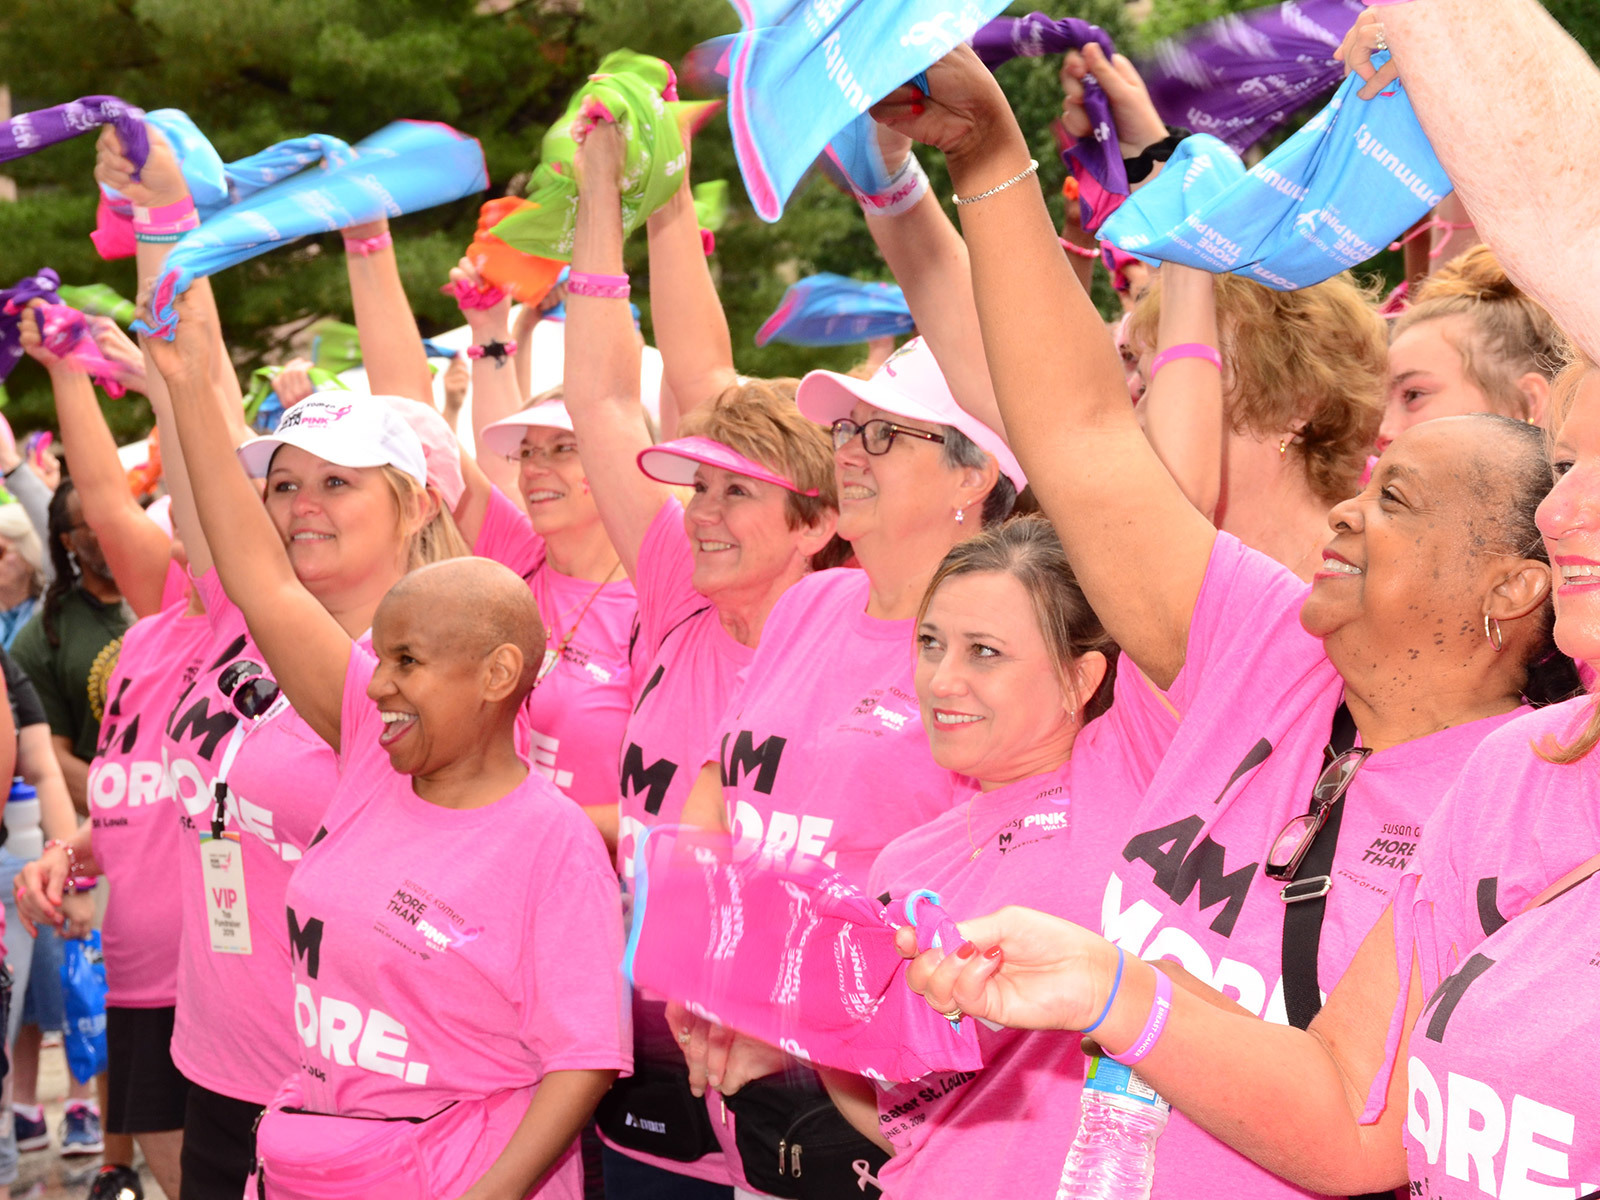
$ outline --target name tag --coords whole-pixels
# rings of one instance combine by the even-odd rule
[[[252,954],[252,949],[241,846],[235,834],[217,838],[202,834],[199,850],[201,856],[211,947],[213,953]]]

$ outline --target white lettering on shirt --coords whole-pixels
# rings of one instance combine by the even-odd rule
[[[296,983],[294,1007],[296,1028],[305,1047],[316,1049],[324,1060],[394,1077],[412,1085],[425,1085],[430,1068],[428,1064],[406,1061],[409,1048],[404,1025],[381,1010],[374,1009],[364,1012],[352,1003],[325,995],[318,1001],[305,983]]]

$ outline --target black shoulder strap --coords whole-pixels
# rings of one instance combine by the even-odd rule
[[[1320,937],[1326,909],[1326,885],[1331,883],[1331,870],[1341,824],[1344,805],[1342,798],[1332,809],[1290,885],[1308,897],[1285,903],[1282,951],[1284,1000],[1289,1024],[1305,1029],[1322,1006],[1317,978]],[[1335,714],[1329,743],[1324,755],[1324,766],[1355,745],[1356,729],[1347,707],[1341,703]]]
[[[1342,797],[1334,806],[1292,881],[1308,897],[1285,904],[1282,952],[1284,1000],[1289,1023],[1298,1028],[1306,1029],[1321,1007],[1318,973],[1320,937],[1326,910],[1327,889],[1332,883],[1331,871],[1345,804]],[[1342,702],[1335,713],[1330,740],[1324,755],[1324,766],[1355,746],[1356,728],[1348,709]],[[1397,1192],[1387,1192],[1355,1197],[1351,1200],[1396,1200]]]

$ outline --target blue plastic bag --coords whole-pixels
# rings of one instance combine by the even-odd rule
[[[62,939],[61,983],[65,1021],[63,1043],[70,1071],[78,1083],[85,1083],[107,1069],[106,1000],[107,987],[100,932],[92,930],[85,939]]]
[[[1133,195],[1098,231],[1103,240],[1142,259],[1175,262],[1215,273],[1236,273],[1283,292],[1312,286],[1373,257],[1453,190],[1398,81],[1369,102],[1356,95],[1365,82],[1353,74],[1319,114],[1248,172],[1232,149],[1214,137],[1200,134],[1183,140],[1159,177]]]

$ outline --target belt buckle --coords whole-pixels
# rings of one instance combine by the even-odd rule
[[[1280,893],[1280,899],[1287,904],[1322,898],[1330,892],[1334,882],[1330,875],[1320,875],[1292,881],[1283,887]]]

